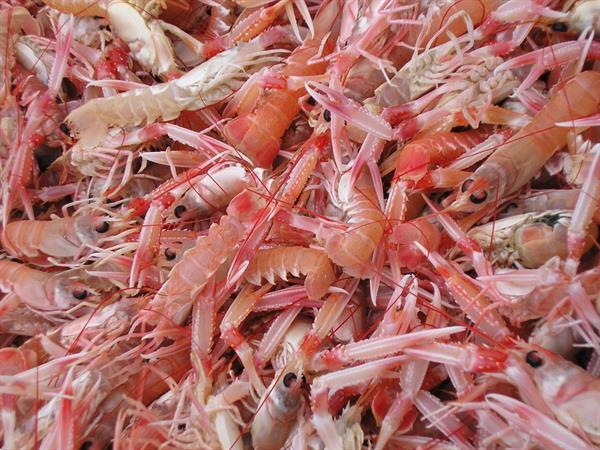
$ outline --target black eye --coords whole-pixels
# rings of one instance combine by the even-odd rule
[[[512,203],[508,204],[506,209],[507,211],[511,209],[517,208],[519,206],[515,203]]]
[[[62,132],[67,135],[69,135],[70,131],[69,127],[64,123],[61,123],[59,127]]]
[[[488,195],[486,191],[482,190],[471,193],[469,198],[472,203],[477,204],[483,203],[487,198]],[[461,187],[461,192],[464,193],[468,191],[473,184],[474,180],[470,179],[466,179],[463,183]]]
[[[186,211],[187,208],[183,205],[180,205],[175,208],[174,213],[177,218],[181,218]]]
[[[210,16],[212,12],[212,10],[210,6],[208,8],[207,6],[206,13],[209,17]]]
[[[177,256],[175,251],[169,248],[166,248],[164,252],[165,258],[169,261],[170,261],[176,258],[176,256]]]
[[[557,22],[551,25],[552,30],[558,32],[566,32],[568,28],[565,22]]]
[[[95,228],[96,232],[101,233],[105,233],[109,230],[110,226],[111,225],[107,222],[105,221],[103,222]]]
[[[88,450],[92,447],[93,443],[93,442],[89,440],[87,441],[86,441],[81,445],[80,450]]]
[[[307,98],[307,103],[312,106],[316,105],[316,100],[311,96],[309,96],[308,100]]]
[[[539,354],[539,353],[535,351],[532,351],[528,352],[525,359],[528,365],[529,365],[534,368],[536,368],[540,367],[544,364],[544,360],[543,359]]]
[[[297,379],[297,375],[292,372],[290,372],[286,374],[283,379],[283,383],[285,387],[290,388],[293,382],[294,383]]]
[[[331,114],[329,110],[327,108],[323,113],[323,117],[326,122],[330,122],[331,120]]]
[[[83,289],[75,289],[72,293],[73,297],[78,300],[82,300],[86,298],[88,295],[88,291]]]
[[[472,203],[477,204],[483,203],[487,198],[488,195],[486,191],[480,190],[482,191],[477,191],[470,195],[469,199]]]

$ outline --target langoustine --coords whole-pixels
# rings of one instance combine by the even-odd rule
[[[454,448],[595,448],[600,439],[591,401],[597,396],[600,346],[598,227],[600,182],[598,43],[590,30],[598,25],[596,0],[568,2],[483,0],[458,2],[251,0],[221,1],[45,0],[46,8],[19,1],[1,7],[0,146],[3,221],[0,237],[0,416],[2,448],[144,448],[270,449]]]

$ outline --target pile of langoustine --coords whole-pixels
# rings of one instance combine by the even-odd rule
[[[7,0],[0,7],[0,156],[2,169],[0,283],[0,423],[3,449],[335,449],[596,448],[600,445],[600,342],[598,233],[600,184],[600,41],[599,1],[491,0],[235,0]]]

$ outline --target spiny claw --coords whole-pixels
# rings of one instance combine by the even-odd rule
[[[497,66],[494,71],[494,75],[504,71],[533,64],[540,67],[540,70],[547,69],[565,64],[571,61],[575,61],[586,47],[586,36],[582,35],[582,37],[576,41],[570,41],[557,44],[542,48],[510,59]],[[593,43],[592,53],[597,52],[598,43]]]
[[[466,371],[481,372],[495,372],[504,370],[508,356],[506,352],[502,351],[470,344],[463,346],[435,343],[406,349],[405,354],[418,358],[422,358],[426,360],[456,366]]]
[[[400,352],[407,348],[425,340],[431,340],[441,338],[449,335],[463,332],[465,328],[461,326],[451,326],[449,327],[417,331],[401,335],[387,337],[367,339],[325,351],[314,355],[310,363],[311,368],[316,371],[340,367],[347,365],[355,361],[376,359],[395,354]]]

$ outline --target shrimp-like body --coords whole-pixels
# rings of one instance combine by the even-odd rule
[[[551,95],[550,100],[534,118],[516,134],[490,156],[462,185],[458,198],[450,207],[453,211],[469,212],[478,210],[489,203],[493,202],[517,191],[532,179],[543,167],[546,162],[561,148],[566,145],[570,128],[555,127],[555,123],[577,119],[597,112],[600,101],[600,92],[597,88],[600,84],[600,74],[588,71],[580,73]]]
[[[305,285],[309,299],[318,299],[324,296],[328,288],[335,279],[335,273],[326,253],[321,250],[293,246],[291,247],[279,247],[258,251],[245,274],[246,280],[256,285],[260,285],[261,278],[265,278],[269,283],[274,284],[276,276],[286,281],[286,274],[290,273],[296,277],[302,274],[306,275]]]
[[[165,33],[159,21],[152,19],[158,17],[162,9],[159,1],[131,0],[126,1],[118,0],[107,1],[106,16],[117,36],[127,43],[132,54],[144,69],[158,75],[168,75],[178,72],[175,61],[175,57],[171,42]]]
[[[346,222],[349,227],[347,231],[333,233],[326,238],[326,253],[333,262],[342,267],[352,276],[364,277],[368,274],[371,264],[371,257],[383,235],[385,224],[385,216],[379,207],[376,192],[371,178],[367,172],[363,171],[352,189],[348,189],[351,173],[342,174],[339,184],[339,204],[346,218]]]
[[[570,358],[574,357],[577,351],[575,334],[572,329],[568,326],[568,319],[564,318],[560,318],[550,321],[541,321],[537,323],[528,340],[530,344],[538,345],[542,347],[566,358]]]
[[[198,294],[215,275],[227,260],[233,256],[239,242],[243,236],[243,226],[235,219],[225,215],[219,223],[211,226],[206,236],[202,236],[197,239],[194,247],[185,252],[180,261],[172,269],[167,280],[156,295],[149,303],[149,309],[160,311],[176,323],[182,323],[186,318],[191,307],[193,298]]]
[[[13,293],[25,304],[34,310],[43,311],[67,311],[88,297],[90,293],[84,284],[59,273],[51,273],[39,271],[18,263],[5,260],[1,260],[0,265],[0,291],[7,293]]]
[[[225,138],[240,151],[250,158],[255,164],[261,167],[270,167],[279,150],[282,137],[300,110],[299,99],[305,92],[305,88],[292,88],[291,87],[265,89],[261,95],[253,95],[251,103],[238,110],[238,116],[227,124],[224,128]],[[324,56],[333,50],[332,38],[322,42],[332,30],[338,14],[338,0],[333,0],[323,5],[315,20],[315,37],[307,37],[302,46],[294,50],[287,60],[279,75],[285,80],[290,77],[304,77],[322,74],[325,70],[326,62],[308,63],[318,54]]]
[[[492,259],[499,264],[510,265],[516,262],[530,268],[536,268],[541,266],[552,257],[558,256],[564,259],[567,255],[567,231],[572,218],[572,211],[549,210],[542,213],[533,213],[518,215],[488,223],[474,228],[469,231],[468,235],[478,241],[483,248],[492,246]],[[593,244],[596,228],[589,232],[585,250],[589,250]]]
[[[213,224],[208,231],[208,235],[199,237],[194,247],[188,250],[173,268],[167,281],[150,303],[150,307],[156,308],[178,324],[187,317],[195,296],[211,281],[218,283],[229,277],[226,271],[226,261],[230,265],[229,270],[233,275],[242,268],[255,252],[261,237],[269,229],[264,226],[267,208],[272,215],[277,210],[279,204],[294,204],[304,185],[314,169],[327,141],[325,136],[316,135],[308,141],[298,153],[297,159],[293,164],[277,196],[275,206],[268,206],[263,194],[259,194],[247,188],[233,198],[219,224]],[[240,246],[241,241],[248,239]]]
[[[264,339],[259,348],[259,353],[264,360],[270,360],[273,366],[277,370],[282,370],[287,367],[294,365],[300,366],[297,356],[301,350],[305,337],[313,327],[313,321],[303,316],[297,316],[287,329],[280,342],[273,343],[273,341],[268,342],[268,346]],[[267,351],[262,352],[260,351],[268,347]]]
[[[157,311],[180,325],[187,317],[194,299],[211,280],[219,273],[225,277],[226,273],[223,273],[224,264],[232,259],[236,252],[240,243],[246,235],[248,226],[252,226],[237,214],[232,214],[234,208],[239,206],[251,214],[256,213],[264,204],[264,200],[260,197],[252,195],[248,191],[244,191],[234,199],[228,210],[229,214],[222,217],[218,224],[214,224],[208,229],[208,234],[197,239],[195,245],[184,253],[181,259],[172,269],[167,280],[159,291],[149,303],[149,309]]]
[[[519,270],[502,272],[490,277],[490,281],[496,280],[495,285],[501,293],[511,300],[510,307],[500,307],[500,313],[515,323],[519,323],[552,315],[565,299],[570,298],[569,290],[572,279],[561,269],[559,259],[554,259],[538,269],[530,270],[531,274],[537,275],[528,279],[519,279]],[[594,296],[600,290],[600,270],[596,267],[576,275],[574,281],[582,285],[589,296]]]
[[[218,55],[193,69],[182,77],[169,82],[132,90],[121,94],[105,98],[93,99],[71,112],[65,119],[69,126],[80,138],[79,144],[89,149],[102,142],[107,134],[109,127],[127,127],[153,123],[159,120],[166,121],[176,119],[181,112],[186,110],[193,111],[218,103],[240,87],[249,74],[264,65],[277,60],[272,51],[264,51],[262,45],[255,42],[241,44]]]
[[[47,86],[42,85],[39,80],[33,79],[43,86],[38,92],[37,88],[27,109],[24,126],[20,127],[17,140],[12,143],[9,158],[3,168],[2,177],[3,181],[2,186],[3,225],[7,225],[15,201],[19,198],[28,217],[34,220],[34,213],[30,196],[26,188],[32,181],[35,165],[34,150],[47,139],[49,131],[56,128],[54,113],[57,109],[57,103],[56,98],[67,67],[73,27],[73,23],[69,20],[64,26],[64,36],[58,36],[56,43],[54,61]],[[54,122],[54,127],[48,127],[49,122]]]
[[[13,256],[37,264],[47,263],[47,257],[66,259],[72,259],[82,254],[86,246],[96,247],[102,237],[106,235],[110,228],[109,223],[99,216],[84,215],[61,218],[50,220],[31,220],[17,221],[9,223],[0,235],[0,241],[4,249]]]
[[[234,13],[236,6],[234,2],[230,0],[224,0],[211,6],[203,5],[196,8],[196,13],[200,13],[198,20],[194,23],[194,27],[197,31],[196,36],[202,41],[216,39],[227,34],[231,29],[235,21],[236,17]],[[210,11],[210,15],[206,14],[208,8]]]

